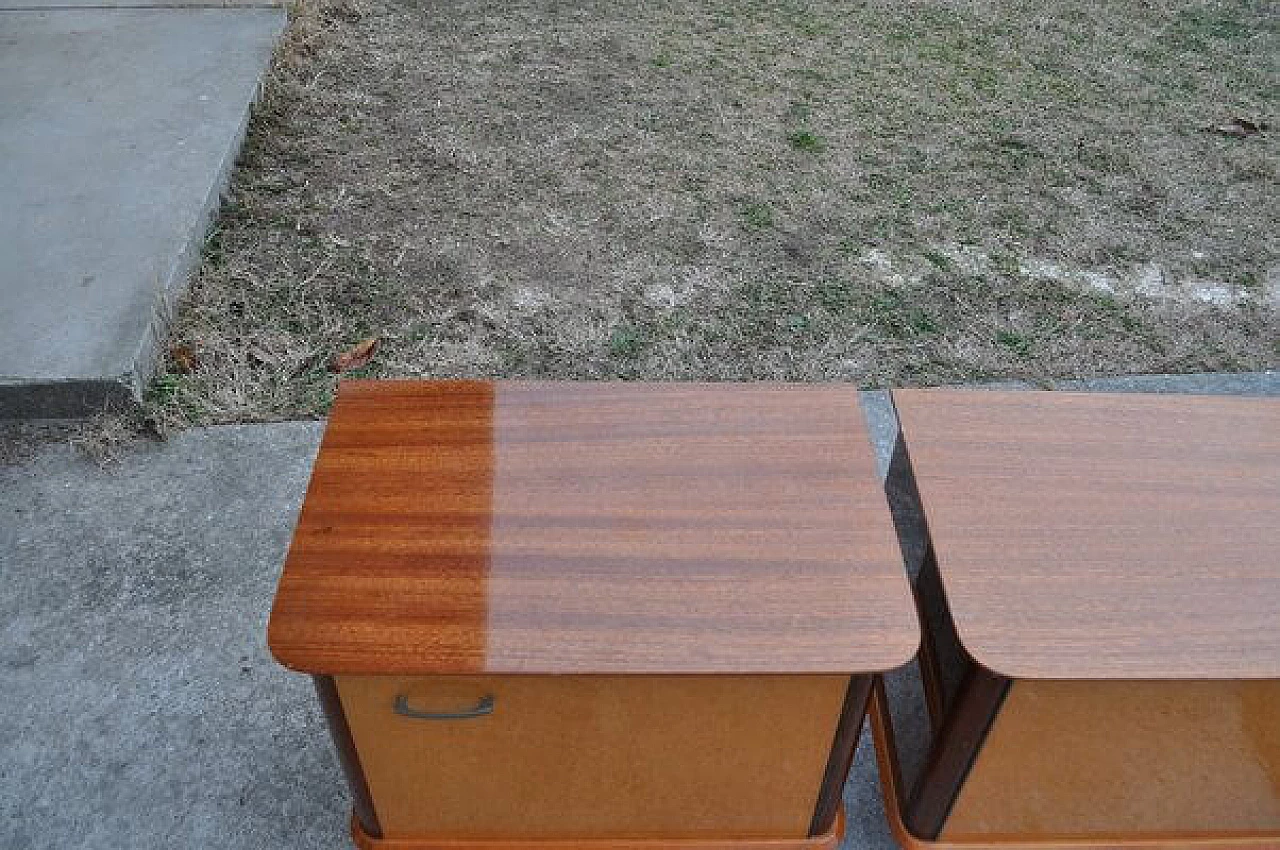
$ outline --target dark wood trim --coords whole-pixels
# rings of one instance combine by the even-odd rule
[[[942,721],[946,700],[939,653],[930,614],[934,610],[932,585],[923,591],[921,585],[929,581],[925,574],[936,569],[927,524],[904,436],[900,430],[896,436],[884,484],[884,489],[907,571],[913,587],[913,594],[921,632],[921,643],[917,658],[932,732],[936,734]]]
[[[873,684],[869,704],[869,716],[876,752],[881,786],[887,806],[899,814],[905,809],[907,796],[891,710],[888,699],[886,682],[882,673],[873,676]]]
[[[939,732],[944,719],[948,702],[938,642],[938,631],[947,625],[939,622],[939,607],[948,622],[950,618],[945,609],[945,601],[934,595],[937,573],[931,547],[926,553],[924,563],[913,585],[913,595],[921,628],[921,647],[918,657],[918,664],[932,735]]]
[[[850,679],[842,709],[809,831],[809,837],[821,836],[831,831],[839,811],[844,789],[854,758],[865,716],[874,677],[870,675],[853,675]]]
[[[972,663],[958,636],[946,597],[929,528],[905,436],[899,430],[884,485],[899,542],[911,581],[921,630],[921,646],[918,659],[932,733],[938,732],[968,670]]]
[[[933,738],[925,767],[911,790],[903,789],[906,826],[918,839],[937,840],[1008,690],[1011,681],[992,673],[974,663],[959,638],[947,600],[905,437],[899,430],[884,487],[912,583],[922,634],[919,664]]]
[[[920,570],[930,538],[921,497],[919,492],[904,435],[899,431],[896,438],[884,482],[884,490],[909,577],[914,580]]]
[[[371,837],[380,838],[382,834],[370,793],[333,677],[326,675],[313,675],[313,681],[352,794],[354,813],[365,833]]]
[[[932,544],[926,548],[920,571],[912,586],[921,622],[922,644],[928,647],[927,653],[923,654],[921,669],[934,731],[937,731],[954,705],[965,678],[974,664],[957,631],[946,596]]]
[[[905,814],[906,825],[915,836],[927,840],[937,839],[1007,694],[1011,680],[992,674],[974,663],[970,668],[939,733],[935,738],[928,761],[920,778],[912,792]]]

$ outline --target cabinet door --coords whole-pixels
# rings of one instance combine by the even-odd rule
[[[569,676],[429,677],[337,676],[336,684],[384,837],[670,837],[683,836],[798,837],[808,834],[849,683],[849,676]]]

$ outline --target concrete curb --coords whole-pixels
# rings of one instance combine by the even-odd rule
[[[122,0],[116,3],[109,0],[86,0],[79,2],[72,0],[52,0],[46,3],[35,0],[0,0],[0,12],[30,12],[81,11],[119,9],[222,9],[245,8],[288,8],[287,0],[159,0],[155,3],[142,0]]]
[[[34,72],[14,87],[27,86],[6,115],[0,145],[15,153],[0,168],[0,184],[12,190],[13,207],[0,217],[15,241],[0,240],[0,247],[14,259],[9,271],[0,270],[0,284],[20,308],[0,347],[0,419],[89,417],[108,407],[123,408],[139,402],[155,366],[172,305],[185,290],[234,169],[276,40],[287,23],[281,7],[260,2],[50,5],[27,2],[0,8],[0,26],[16,45],[33,36],[72,54],[87,40],[88,70],[70,69],[47,81]],[[102,79],[82,85],[80,75],[128,67],[128,56],[97,59],[113,49],[124,52],[132,45],[113,47],[117,33],[133,28],[138,39],[163,18],[187,23],[170,28],[196,39],[204,26],[233,53],[224,69],[207,58],[187,65],[181,50],[157,48],[153,54],[168,63],[155,68],[157,91],[172,92],[171,77],[192,88],[178,115],[146,103],[147,92],[139,93],[139,134],[123,139],[122,117],[100,104]],[[114,251],[123,231],[143,234],[96,265],[92,237],[107,233],[100,243]],[[103,149],[113,151],[95,159],[91,140],[96,122],[105,122]],[[139,210],[136,231],[124,231],[114,219],[129,217],[121,209]],[[87,339],[79,353],[63,355],[58,349],[79,335]],[[43,228],[24,239],[19,230],[38,216]],[[42,134],[51,134],[52,162],[43,162]],[[86,283],[100,273],[94,289],[76,291],[73,284],[82,275]],[[77,180],[77,168],[97,168],[105,175]],[[48,179],[37,186],[26,174],[35,171]],[[90,303],[80,317],[82,292]],[[43,97],[39,87],[48,85],[52,100]]]

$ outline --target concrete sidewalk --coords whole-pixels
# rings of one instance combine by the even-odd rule
[[[86,8],[89,0],[0,0],[0,199],[0,410],[0,417],[84,416],[138,397],[151,372],[158,337],[156,326],[195,264],[242,141],[250,109],[286,16],[281,8],[195,8],[191,0],[156,4],[165,8],[111,8],[112,0]]]
[[[319,422],[221,427],[183,432],[166,443],[139,443],[115,470],[102,471],[60,443],[37,448],[29,459],[0,471],[0,684],[0,850],[79,847],[142,850],[207,847],[315,850],[348,848],[346,790],[307,679],[276,666],[264,647],[267,611],[323,426]],[[895,848],[883,818],[869,737],[865,735],[845,794],[850,823],[846,848]],[[1067,385],[1072,389],[1207,392],[1280,395],[1280,374],[1123,379]],[[886,462],[896,425],[885,393],[864,393],[863,404],[882,465]],[[897,676],[898,722],[904,741],[921,740],[923,718],[917,693]]]
[[[140,445],[117,470],[103,472],[64,445],[44,449],[27,464],[0,470],[0,618],[0,848],[342,848],[343,785],[306,677],[288,674],[268,657],[264,642],[266,612],[322,427],[318,422],[187,431],[167,443]]]

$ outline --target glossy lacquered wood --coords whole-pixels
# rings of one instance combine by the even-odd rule
[[[801,838],[809,835],[849,684],[848,676],[606,676],[336,677],[336,682],[384,838],[421,837],[522,840],[560,838]],[[457,713],[490,698],[492,713],[462,719],[436,720],[404,717],[393,709],[402,694],[416,711]]]
[[[1014,681],[940,835],[944,840],[972,839],[995,835],[1018,835],[1048,839],[1125,835],[1150,838],[1213,834],[1280,841],[1280,681],[1147,682],[1117,681],[1094,682]]]
[[[1011,678],[1096,679],[1262,679],[1280,676],[1280,400],[1173,396],[964,391],[895,391],[893,395],[942,582],[963,645],[979,664]]]
[[[937,733],[928,759],[905,808],[905,819],[913,834],[925,838],[937,838],[949,824],[956,800],[967,786],[974,763],[1003,705],[1010,686],[1009,680],[992,675],[976,665],[971,665],[953,703]],[[1016,781],[1009,789],[1015,791],[1022,786]]]
[[[350,382],[340,386],[271,616],[268,639],[277,659],[298,670],[340,674],[619,673],[847,673],[891,669],[914,654],[918,636],[905,576],[854,389],[834,386],[455,382]]]
[[[830,750],[814,813],[808,831],[809,836],[827,835],[837,820],[841,809],[845,784],[853,764],[858,743],[865,720],[873,679],[872,675],[850,676],[841,714]],[[813,719],[801,719],[801,723],[809,725]]]
[[[878,681],[873,688],[870,713],[887,819],[897,841],[904,850],[1274,850],[1280,846],[1280,834],[1260,833],[1246,834],[1218,831],[1137,835],[1116,829],[1084,837],[1047,836],[1028,833],[1002,833],[930,840],[918,837],[907,828],[904,816],[905,794],[891,716],[883,683]]]

